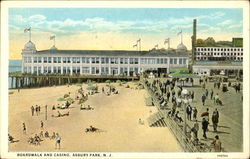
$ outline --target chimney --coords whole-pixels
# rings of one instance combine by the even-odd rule
[[[195,53],[196,39],[196,24],[197,20],[195,18],[193,21],[193,29],[192,44],[192,65],[194,63]]]

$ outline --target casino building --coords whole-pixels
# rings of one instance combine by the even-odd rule
[[[22,73],[39,74],[68,74],[72,75],[76,74],[85,75],[115,75],[134,76],[148,70],[154,70],[160,73],[169,73],[180,67],[188,67],[188,57],[190,53],[184,44],[179,44],[176,49],[167,49],[169,50],[161,49],[157,50],[155,49],[148,51],[138,51],[116,50],[62,50],[58,49],[54,46],[47,50],[36,50],[36,46],[33,42],[29,41],[25,45],[22,51]]]

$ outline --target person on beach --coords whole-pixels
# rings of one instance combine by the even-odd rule
[[[42,130],[39,135],[41,139],[42,138],[44,137],[43,132]]]
[[[38,116],[38,105],[35,106],[36,115]]]
[[[55,132],[53,132],[51,138],[51,139],[55,139],[56,135]]]
[[[41,130],[42,129],[43,129],[44,124],[42,120],[40,123]]]
[[[36,134],[35,135],[34,140],[36,144],[36,145],[40,145],[41,140],[42,141],[40,137]]]
[[[44,135],[46,138],[49,138],[49,132],[47,130]]]
[[[40,115],[41,108],[42,107],[38,106],[38,114]]]
[[[221,147],[222,144],[220,140],[219,141],[219,137],[220,136],[216,135],[214,141],[211,143],[215,146],[214,147],[215,152],[221,152],[222,150],[222,145]]]
[[[56,135],[55,139],[56,139],[55,149],[57,149],[57,145],[58,145],[58,149],[60,149],[61,138],[57,132]]]
[[[32,106],[31,105],[31,109],[32,117],[34,114],[35,108]]]
[[[26,126],[24,122],[23,125],[23,133],[26,134]]]

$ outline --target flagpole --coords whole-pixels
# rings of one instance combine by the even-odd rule
[[[141,51],[141,38],[140,41],[140,50],[138,51]]]
[[[29,29],[29,41],[31,41],[31,26]]]
[[[55,46],[55,36],[54,38],[54,48]]]
[[[170,38],[168,38],[168,49],[170,49]]]
[[[181,31],[181,45],[183,42],[182,30]]]

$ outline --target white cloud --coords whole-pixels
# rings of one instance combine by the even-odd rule
[[[219,26],[225,26],[233,23],[232,20],[226,20],[222,22],[217,24]]]
[[[97,17],[80,20],[67,19],[63,20],[49,20],[43,15],[38,14],[25,18],[20,15],[12,16],[12,21],[11,25],[16,26],[16,27],[26,25],[25,27],[30,26],[32,27],[32,30],[39,31],[45,31],[53,33],[72,34],[77,34],[81,31],[98,32],[108,31],[115,32],[124,32],[122,31],[130,32],[128,31],[136,32],[141,31],[145,33],[150,32],[158,33],[170,31],[174,34],[181,29],[185,30],[185,32],[192,32],[192,27],[193,19],[199,19],[197,20],[206,19],[217,19],[222,17],[226,14],[222,12],[217,12],[207,15],[203,15],[191,17],[175,18],[172,17],[158,21],[153,20],[131,21],[109,21],[103,18]],[[222,30],[218,27],[212,26],[208,24],[201,23],[197,24],[198,28],[201,27],[206,27],[206,30],[213,31],[218,31]],[[223,26],[231,23],[231,20],[226,20],[226,21],[219,23],[218,26]],[[234,25],[230,27],[233,28],[238,26]]]
[[[32,17],[31,15],[28,19],[28,21],[32,22],[36,22],[45,21],[46,19],[46,17],[42,15],[33,15]]]
[[[223,12],[214,12],[216,13],[211,14],[210,19],[218,19],[224,16],[226,14]]]
[[[231,25],[226,28],[232,29],[235,28],[242,28],[242,24],[234,24],[236,25]]]

